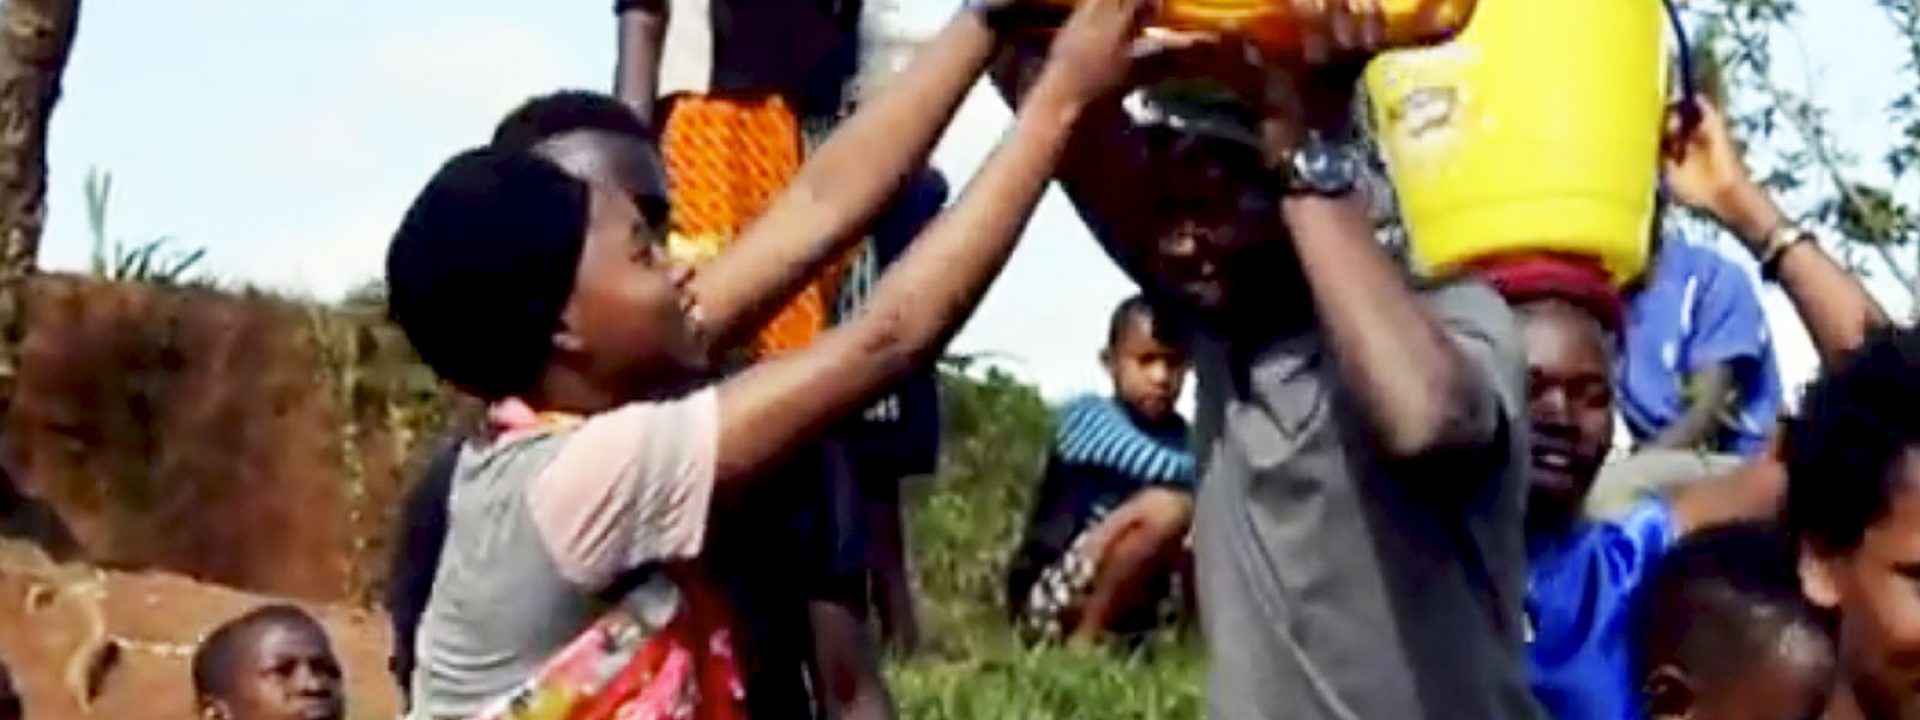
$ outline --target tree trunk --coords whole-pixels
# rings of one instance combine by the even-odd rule
[[[25,330],[25,280],[34,269],[45,217],[46,175],[46,146],[50,116],[60,93],[61,79],[75,34],[81,0],[0,0],[0,418],[10,409],[18,373],[19,345]]]

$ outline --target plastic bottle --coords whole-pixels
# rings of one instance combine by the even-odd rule
[[[1293,20],[1291,5],[1287,0],[1165,0],[1157,24],[1163,27],[1244,35],[1271,51],[1284,53],[1299,48],[1299,34]],[[1450,36],[1463,26],[1473,11],[1475,0],[1378,0],[1386,20],[1386,39],[1390,44],[1403,45],[1432,41]],[[1057,4],[1070,5],[1075,0],[1051,0]],[[1350,0],[1324,0],[1330,3],[1346,2]]]

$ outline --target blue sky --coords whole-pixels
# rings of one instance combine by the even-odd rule
[[[329,297],[378,274],[385,242],[404,205],[438,162],[461,147],[479,143],[503,112],[529,95],[564,87],[605,88],[612,68],[611,2],[534,3],[523,0],[343,0],[321,3],[264,3],[253,0],[195,0],[189,3],[87,2],[51,140],[50,219],[41,262],[54,269],[85,269],[91,248],[81,187],[89,168],[111,171],[115,182],[109,221],[111,236],[137,241],[165,234],[208,250],[207,267],[220,276]],[[1094,359],[1108,310],[1132,288],[1097,249],[1062,198],[1050,192],[1012,263],[956,343],[956,350],[995,352],[1054,396],[1103,388]],[[1843,143],[1865,158],[1893,136],[1879,124],[1900,63],[1894,36],[1868,0],[1812,0],[1798,29],[1809,63],[1782,76],[1788,86],[1807,87],[1838,116]],[[1009,113],[992,93],[977,87],[935,154],[935,162],[954,179],[967,178],[997,140]],[[899,24],[921,31],[936,28],[958,3],[953,0],[899,0]],[[1795,327],[1779,317],[1790,378],[1804,375],[1808,354]],[[1783,299],[1772,297],[1769,310],[1784,312]]]

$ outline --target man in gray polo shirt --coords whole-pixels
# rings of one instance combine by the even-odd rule
[[[1232,720],[1526,718],[1541,716],[1525,681],[1522,608],[1524,584],[1525,358],[1506,304],[1485,287],[1468,283],[1416,288],[1374,239],[1365,200],[1353,191],[1357,151],[1344,141],[1352,75],[1306,93],[1305,112],[1286,118],[1261,140],[1259,112],[1226,103],[1196,113],[1156,101],[1119,103],[1084,117],[1057,175],[1104,247],[1162,306],[1192,320],[1199,391],[1195,447],[1203,465],[1195,526],[1201,612],[1211,658],[1213,716]],[[1007,57],[998,76],[1003,88],[1018,88],[1021,57]]]

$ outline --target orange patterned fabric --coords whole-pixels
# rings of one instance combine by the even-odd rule
[[[682,94],[674,99],[663,134],[663,152],[668,168],[673,209],[669,248],[675,257],[699,265],[713,258],[762,212],[795,175],[801,165],[802,141],[798,117],[783,98],[777,95],[750,99]],[[760,357],[807,346],[826,327],[836,290],[846,263],[842,261],[804,288],[758,335],[755,351]]]

